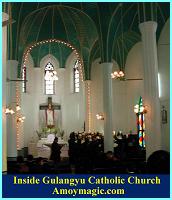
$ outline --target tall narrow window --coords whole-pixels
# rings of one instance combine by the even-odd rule
[[[23,79],[22,86],[22,92],[25,93],[26,93],[26,67],[23,67],[22,70],[22,81]]]
[[[139,102],[136,106],[135,104],[134,111],[136,113],[137,119],[137,129],[138,133],[139,145],[140,147],[145,148],[145,119],[144,114],[146,111],[144,105],[143,107],[143,102],[142,97],[140,97]]]
[[[50,95],[56,94],[55,93],[55,81],[52,79],[45,79],[45,94]],[[45,67],[44,73],[44,77],[48,75],[49,74],[50,74],[54,72],[54,67],[49,61]]]
[[[73,71],[74,83],[74,92],[77,93],[79,92],[80,87],[79,72],[78,60],[77,60],[74,65]]]

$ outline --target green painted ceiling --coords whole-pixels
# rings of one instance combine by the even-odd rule
[[[124,69],[126,60],[128,53],[135,43],[141,40],[138,24],[142,22],[152,20],[157,21],[158,25],[157,34],[157,40],[159,37],[162,29],[170,14],[170,3],[118,3],[112,2],[100,3],[96,2],[84,3],[26,3],[3,3],[3,11],[7,12],[16,22],[8,27],[8,55],[9,59],[16,59],[21,63],[24,50],[31,44],[47,39],[54,38],[68,42],[74,46],[78,51],[84,62],[85,79],[91,79],[91,62],[100,57],[102,62],[111,62],[113,58],[119,65],[120,69]],[[71,52],[71,50],[61,44],[44,44],[34,49],[31,54],[33,58],[35,67],[38,67],[41,58],[50,53],[58,59],[60,63],[60,67],[65,67],[65,63],[68,56]]]
[[[66,47],[66,45],[58,43],[47,43],[40,45],[32,49],[31,54],[34,62],[34,66],[36,67],[40,67],[40,63],[41,59],[48,55],[49,54],[53,55],[59,62],[59,66],[62,68],[65,68],[65,64],[66,60],[72,51],[70,48]]]

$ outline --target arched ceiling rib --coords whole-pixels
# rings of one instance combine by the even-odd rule
[[[9,58],[18,60],[21,62],[22,55],[25,48],[32,43],[46,39],[54,38],[64,40],[75,46],[82,56],[84,63],[85,75],[86,79],[90,79],[91,65],[92,61],[100,56],[102,62],[110,62],[115,59],[121,69],[124,69],[127,55],[134,44],[141,40],[138,24],[142,22],[152,20],[157,21],[158,25],[157,34],[157,38],[159,38],[160,33],[166,21],[169,17],[169,3],[152,2],[148,3],[143,2],[127,3],[105,2],[107,3],[94,2],[82,3],[84,2],[74,3],[55,3],[51,2],[41,3],[21,3],[3,3],[3,10],[11,14],[12,18],[17,22],[9,26],[8,39]],[[39,52],[40,57],[35,51],[34,56],[38,56],[37,60],[45,53],[47,48],[40,47]],[[66,50],[61,50],[62,54],[67,55]],[[56,51],[60,51],[56,45]],[[56,56],[59,57],[60,53]]]
[[[68,42],[77,48],[80,53],[83,57],[84,64],[85,68],[85,73],[87,70],[88,60],[87,56],[91,48],[94,43],[98,38],[97,30],[94,23],[89,16],[88,16],[81,11],[71,7],[58,5],[49,6],[44,8],[38,9],[27,16],[24,21],[21,28],[20,40],[19,44],[24,44],[21,52],[21,56],[23,51],[29,44],[47,39],[57,38],[64,41]],[[63,48],[63,58],[58,57],[63,60],[62,66],[64,64],[64,56],[70,55]],[[60,52],[59,47],[55,50]]]
[[[44,43],[46,44],[42,44],[32,49],[34,50],[31,51],[31,55],[33,59],[34,63],[34,67],[40,67],[40,62],[42,58],[49,54],[53,55],[59,62],[59,67],[61,68],[65,68],[66,58],[70,55],[72,51],[71,48],[70,48],[63,44],[59,43]]]

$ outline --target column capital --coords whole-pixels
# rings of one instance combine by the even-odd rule
[[[140,23],[139,26],[140,31],[142,34],[146,32],[154,32],[155,33],[157,29],[157,22],[153,21],[148,21],[146,22]]]
[[[113,65],[113,63],[111,62],[104,62],[100,64],[104,67],[112,67]]]
[[[7,60],[7,62],[14,63],[14,65],[18,65],[19,61],[18,63],[18,60]]]

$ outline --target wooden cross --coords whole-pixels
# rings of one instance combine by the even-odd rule
[[[40,110],[47,110],[49,104],[51,104],[54,110],[60,110],[61,109],[61,105],[59,104],[52,103],[52,97],[48,97],[48,104],[44,103],[46,104],[41,104],[39,107]]]

